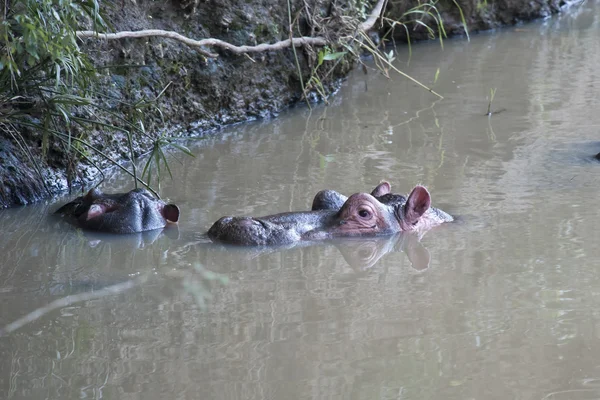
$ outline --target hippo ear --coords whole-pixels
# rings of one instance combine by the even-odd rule
[[[100,204],[92,204],[89,208],[86,213],[82,214],[82,218],[86,221],[91,220],[89,219],[95,218],[105,213],[106,209],[106,207]]]
[[[101,190],[96,188],[93,188],[88,191],[88,193],[84,196],[84,200],[90,202],[91,202],[102,197],[104,195]]]
[[[422,186],[418,185],[413,189],[408,198],[404,207],[404,217],[406,222],[410,224],[415,224],[424,213],[429,209],[431,201],[430,195],[428,191]]]
[[[177,205],[173,204],[168,204],[166,205],[165,205],[162,211],[163,217],[169,221],[174,222],[178,222],[180,214],[180,211]]]
[[[384,181],[383,180],[371,193],[371,195],[375,197],[380,197],[391,192],[391,186],[388,182]]]

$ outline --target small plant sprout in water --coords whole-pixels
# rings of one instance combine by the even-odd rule
[[[386,53],[387,62],[390,63],[391,63],[395,60],[394,51],[393,49]]]
[[[348,53],[346,51],[338,52],[334,52],[327,46],[326,46],[318,52],[317,65],[313,68],[310,76],[305,86],[303,95],[305,99],[311,89],[315,89],[316,91],[327,105],[327,96],[326,91],[320,78],[319,77],[318,72],[319,68],[323,65],[324,61],[335,61],[340,59]]]
[[[495,95],[497,88],[491,88],[490,90],[490,94],[488,98],[488,103],[487,114],[485,115],[491,116],[492,114],[491,108]]]

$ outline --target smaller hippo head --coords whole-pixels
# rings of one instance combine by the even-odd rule
[[[179,220],[179,208],[173,204],[166,204],[153,196],[146,189],[136,189],[126,193],[106,194],[97,189],[92,189],[84,196],[78,197],[55,212],[70,218],[81,228],[112,233],[131,233],[163,228],[170,222],[175,223]]]

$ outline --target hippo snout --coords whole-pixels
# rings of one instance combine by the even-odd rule
[[[246,217],[228,217],[221,218],[211,226],[208,232],[208,236],[212,239],[227,243],[246,245],[257,244],[265,244],[269,239],[273,232],[273,228],[267,223],[258,218]]]

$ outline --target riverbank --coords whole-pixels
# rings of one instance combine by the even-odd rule
[[[238,55],[226,50],[216,50],[218,57],[207,57],[203,49],[190,47],[182,42],[155,37],[106,41],[85,38],[82,51],[89,54],[100,75],[101,89],[105,95],[99,100],[110,113],[106,118],[107,123],[118,124],[120,119],[132,113],[130,104],[146,100],[155,102],[156,107],[145,110],[143,120],[144,132],[132,135],[133,156],[137,157],[148,152],[159,135],[199,135],[225,125],[251,119],[275,117],[280,110],[303,100],[303,86],[314,83],[307,96],[311,100],[321,100],[335,91],[354,64],[349,57],[333,58],[323,64],[330,73],[318,75],[318,84],[311,80],[319,60],[319,48],[298,47],[295,53],[289,48],[273,51]],[[351,10],[334,8],[326,1],[293,2],[290,14],[287,3],[265,4],[259,0],[243,1],[230,0],[222,2],[190,2],[185,6],[172,3],[148,2],[117,2],[105,15],[115,31],[135,31],[154,29],[179,32],[189,38],[216,38],[237,46],[252,46],[283,41],[289,38],[289,15],[296,23],[292,36],[316,37],[324,34],[334,43],[344,32],[336,31],[345,16],[366,19],[369,10]],[[95,151],[86,150],[84,158],[74,157],[70,149],[59,143],[45,143],[46,137],[40,132],[25,128],[19,132],[23,140],[18,142],[13,134],[0,138],[0,207],[26,204],[64,192],[70,188],[77,190],[101,177],[99,170],[113,168],[112,161],[125,162],[130,158],[129,137],[122,131],[110,132],[98,125],[89,131],[70,126],[70,135],[83,138]],[[469,33],[548,16],[561,10],[566,2],[553,0],[528,2],[508,1],[483,2],[474,0],[438,4],[439,15],[448,35],[466,35],[462,20],[466,21]],[[389,20],[403,20],[415,1],[407,1],[388,5],[384,15]],[[419,24],[409,30],[411,40],[428,39],[429,31]],[[396,28],[393,33],[394,40],[407,40],[406,30]],[[383,36],[388,32],[390,24],[386,23],[378,31]],[[427,24],[434,25],[433,15],[422,20]],[[80,114],[89,115],[89,110],[79,109]]]

